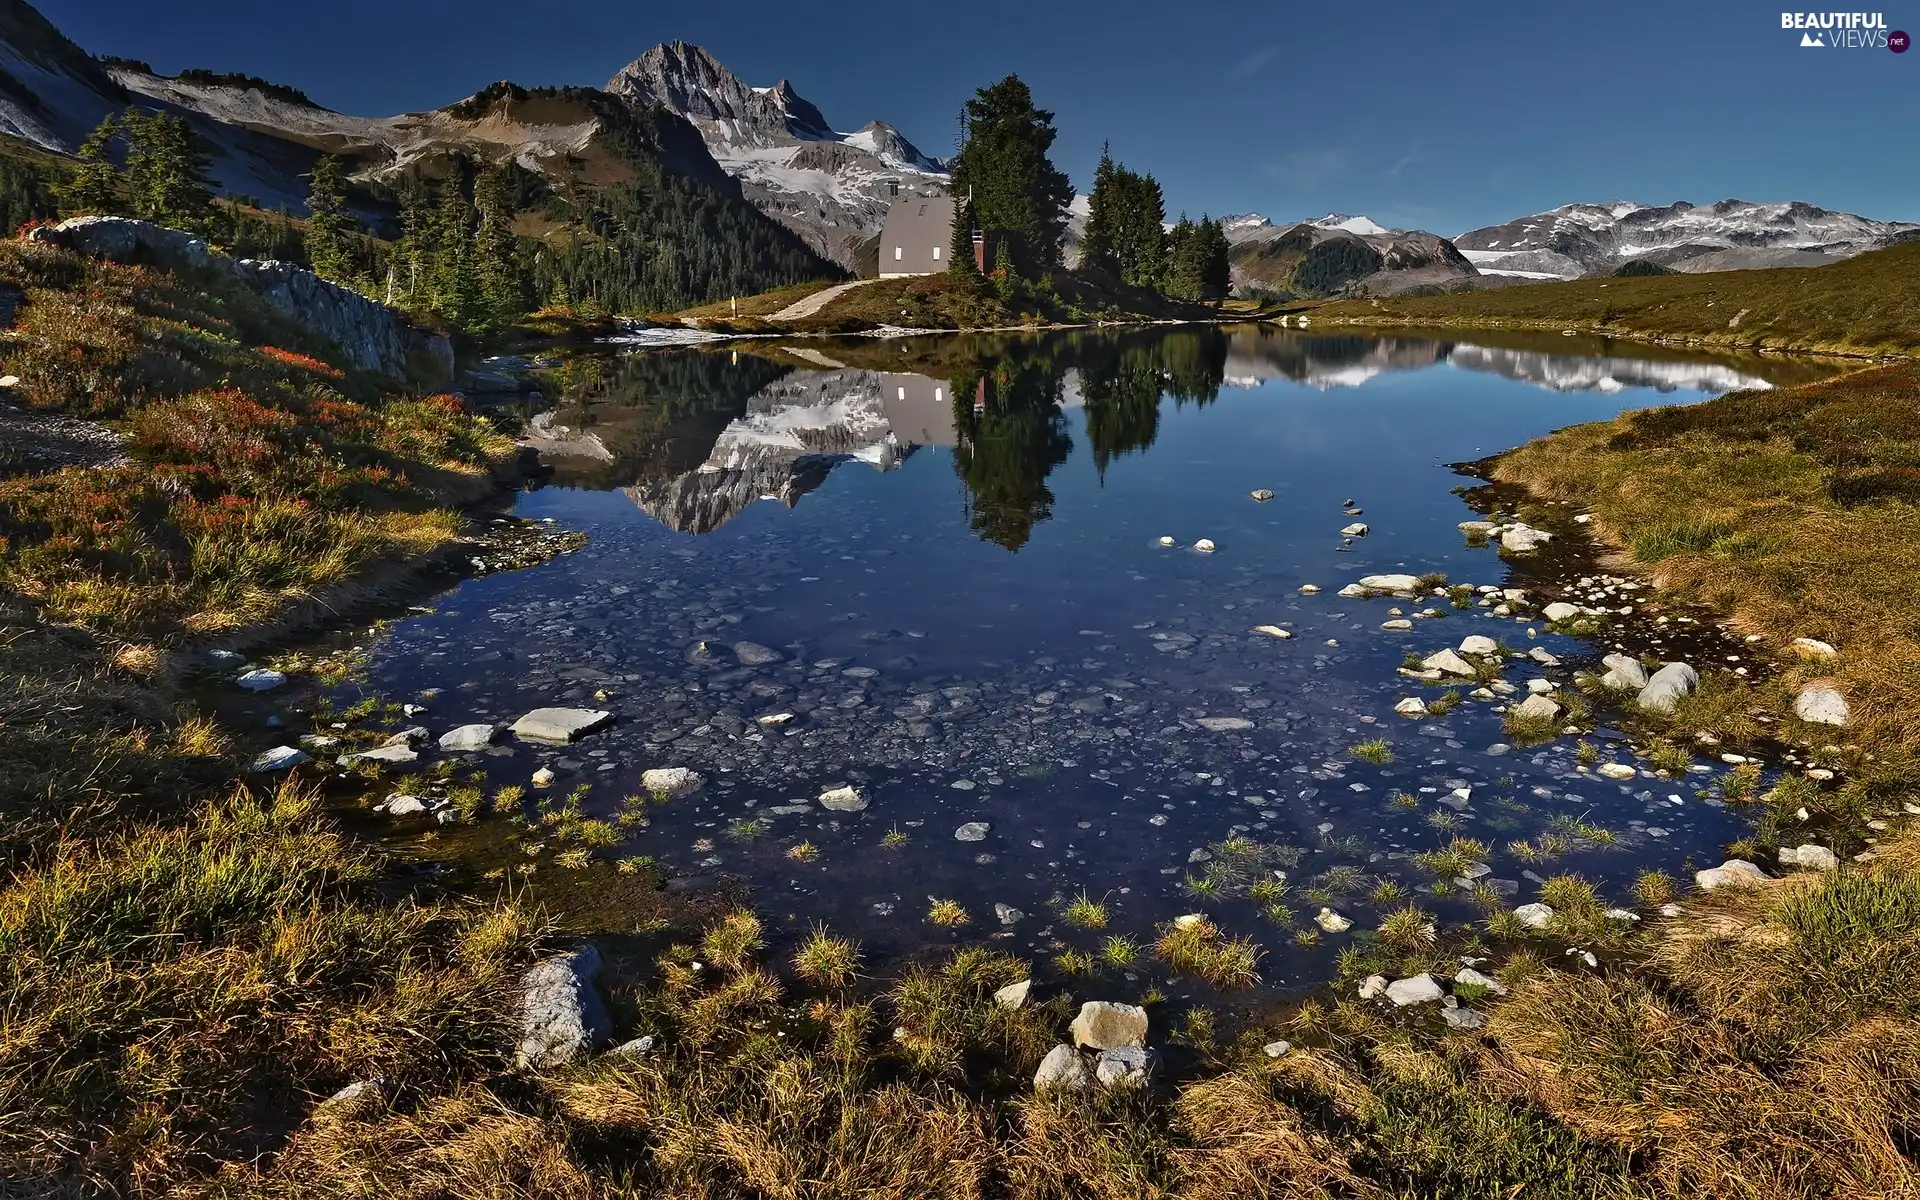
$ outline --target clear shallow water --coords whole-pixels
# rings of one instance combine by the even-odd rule
[[[1407,722],[1391,709],[1422,686],[1394,674],[1408,650],[1428,654],[1476,633],[1561,656],[1560,669],[1514,660],[1504,679],[1568,678],[1602,650],[1487,611],[1334,595],[1361,574],[1445,572],[1455,583],[1518,586],[1492,549],[1469,549],[1454,526],[1471,517],[1449,463],[1480,458],[1556,427],[1763,380],[1773,366],[1372,339],[1207,331],[990,342],[962,339],[728,352],[673,352],[569,366],[557,425],[594,434],[608,453],[558,459],[560,485],[526,494],[518,513],[588,532],[588,548],[536,569],[464,582],[427,614],[391,625],[372,649],[372,686],[399,700],[426,692],[433,731],[562,703],[613,709],[617,724],[565,749],[507,742],[482,759],[496,782],[523,782],[542,764],[560,772],[557,794],[588,784],[590,812],[610,815],[648,767],[691,766],[710,781],[700,793],[654,809],[651,824],[611,854],[648,854],[682,872],[743,876],[763,913],[792,930],[822,920],[885,956],[939,937],[924,920],[930,897],[954,898],[1015,950],[1096,949],[1105,933],[1149,938],[1154,924],[1197,910],[1262,943],[1269,985],[1313,983],[1347,935],[1292,945],[1326,898],[1309,891],[1336,867],[1334,907],[1367,928],[1381,913],[1363,894],[1381,878],[1420,890],[1433,881],[1408,858],[1464,834],[1488,843],[1489,882],[1516,904],[1536,898],[1530,871],[1582,870],[1620,898],[1635,871],[1733,838],[1738,819],[1694,796],[1702,779],[1614,782],[1575,770],[1574,739],[1508,750],[1493,704],[1469,699],[1444,718]],[[1234,890],[1195,896],[1208,848],[1233,834],[1256,840],[1288,878],[1293,920],[1277,924]],[[1505,849],[1560,817],[1607,826],[1620,844],[1530,865]],[[1056,908],[1081,892],[1106,900],[1112,924],[1100,935],[1067,928]],[[841,783],[858,784],[870,803],[859,813],[825,811],[814,798]],[[1379,628],[1394,605],[1448,611],[1406,633]],[[1348,748],[1372,737],[1391,743],[1393,762],[1359,762]],[[780,661],[749,666],[732,648],[743,640],[773,649]],[[1471,912],[1457,894],[1422,901],[1455,918]],[[809,864],[785,856],[803,838],[820,851]],[[982,841],[956,841],[959,826],[986,823]],[[1347,544],[1338,531],[1357,519],[1372,532]],[[1290,641],[1251,632],[1264,623],[1289,628]],[[881,848],[890,828],[909,835],[904,848]],[[1234,718],[1245,728],[1208,729],[1202,718]],[[1003,928],[996,904],[1027,914]]]

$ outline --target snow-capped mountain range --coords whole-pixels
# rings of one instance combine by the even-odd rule
[[[1300,220],[1276,225],[1261,213],[1243,213],[1229,215],[1219,220],[1230,243],[1256,239],[1267,235],[1269,231],[1282,232],[1300,225],[1306,225],[1321,229],[1367,236],[1396,234],[1402,231],[1386,228],[1367,216],[1330,213],[1318,218]]]
[[[948,179],[946,163],[923,154],[893,126],[875,119],[854,133],[835,132],[823,114],[784,79],[769,87],[748,86],[702,48],[682,41],[655,46],[612,77],[604,89],[639,105],[660,105],[688,119],[700,132],[715,160],[743,185],[748,199],[764,212],[792,228],[822,254],[851,268],[859,243],[879,230],[893,189],[943,190]]]
[[[1605,204],[1572,204],[1459,235],[1454,242],[1482,273],[1538,278],[1565,278],[1608,273],[1628,261],[1647,260],[1672,269],[1691,272],[1761,267],[1817,265],[1876,249],[1920,229],[1920,223],[1879,221],[1798,202],[1760,204],[1731,199],[1700,207],[1684,201],[1657,207],[1622,201]]]

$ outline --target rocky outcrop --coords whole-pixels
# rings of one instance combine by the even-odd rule
[[[149,264],[173,270],[204,270],[225,275],[310,332],[334,342],[354,367],[394,378],[406,378],[411,367],[425,370],[435,385],[452,378],[453,352],[446,335],[413,327],[399,313],[294,264],[271,260],[235,260],[212,249],[199,237],[144,221],[91,215],[32,230],[27,238],[116,262]]]

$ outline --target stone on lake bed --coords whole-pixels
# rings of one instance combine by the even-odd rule
[[[1421,662],[1424,669],[1435,670],[1467,678],[1477,677],[1477,669],[1451,649],[1446,649],[1429,656]]]
[[[1059,1044],[1051,1049],[1041,1062],[1034,1076],[1033,1085],[1036,1092],[1055,1089],[1084,1090],[1094,1085],[1094,1077],[1084,1058],[1073,1045]]]
[[[439,747],[445,751],[468,751],[484,749],[492,744],[499,732],[499,726],[492,723],[475,723],[457,727],[446,732],[438,740]]]
[[[1274,498],[1275,493],[1269,489],[1262,488],[1253,490],[1250,494],[1251,498],[1259,502],[1265,502]]]
[[[1727,886],[1749,886],[1764,882],[1767,877],[1758,866],[1748,861],[1739,859],[1728,859],[1718,867],[1709,868],[1696,872],[1695,883],[1704,892]]]
[[[869,802],[855,785],[844,785],[823,792],[818,796],[819,804],[833,811],[852,813],[862,811],[868,807]]]
[[[1103,1001],[1086,1001],[1069,1027],[1076,1045],[1101,1050],[1144,1047],[1149,1025],[1146,1010],[1137,1006]]]
[[[1457,523],[1457,527],[1460,532],[1469,536],[1490,537],[1498,527],[1496,523],[1482,520],[1470,520]]]
[[[248,671],[236,678],[237,686],[252,692],[263,692],[279,688],[287,682],[287,676],[279,671],[265,668]]]
[[[984,840],[990,830],[990,824],[986,822],[970,822],[960,825],[954,832],[954,839],[963,842],[980,842]]]
[[[515,736],[522,739],[556,743],[569,743],[612,722],[613,714],[607,711],[564,707],[544,707],[530,711],[514,722],[512,729]]]
[[[1409,574],[1375,574],[1361,577],[1358,581],[1358,586],[1373,591],[1396,592],[1412,592],[1418,590],[1419,582],[1417,577]]]
[[[1417,697],[1409,697],[1403,699],[1396,704],[1394,711],[1399,715],[1418,718],[1429,715],[1429,711],[1424,699]]]
[[[678,798],[698,790],[704,784],[704,778],[698,773],[686,767],[650,768],[642,773],[641,786],[650,794],[672,798]]]
[[[784,661],[784,656],[771,648],[757,643],[742,640],[733,644],[732,650],[737,660],[744,666],[755,666],[772,664]]]
[[[1580,615],[1582,610],[1579,606],[1563,601],[1555,601],[1545,606],[1542,610],[1542,614],[1550,623],[1559,623],[1569,621]]]
[[[996,918],[1002,926],[1011,926],[1016,924],[1026,916],[1025,912],[1004,903],[996,903],[994,907]]]
[[[1394,1007],[1405,1007],[1438,1001],[1443,998],[1444,992],[1439,983],[1429,974],[1425,973],[1390,982],[1385,989],[1385,994]]]
[[[348,755],[342,760],[347,763],[368,762],[391,766],[403,766],[415,764],[420,756],[407,742],[380,747],[362,752]]]
[[[1597,773],[1609,779],[1622,782],[1635,779],[1639,773],[1636,768],[1628,764],[1609,762],[1596,767]]]
[[[1218,732],[1232,732],[1252,729],[1255,725],[1251,720],[1237,717],[1216,716],[1198,718],[1196,723],[1209,731]]]
[[[1340,531],[1342,536],[1351,537],[1363,537],[1368,535],[1369,527],[1366,523],[1356,522],[1346,526]]]
[[[1471,654],[1481,656],[1498,654],[1500,650],[1499,644],[1492,638],[1482,635],[1471,635],[1463,639],[1457,651],[1463,655]]]
[[[1844,696],[1835,686],[1819,684],[1809,684],[1800,691],[1793,704],[1794,714],[1804,722],[1837,726],[1846,726],[1851,720],[1850,706]]]
[[[1291,632],[1281,627],[1274,625],[1262,625],[1254,627],[1253,632],[1284,640],[1289,639],[1293,636]]]
[[[253,759],[249,769],[254,772],[265,773],[287,770],[313,761],[310,755],[296,748],[283,745],[263,751]]]
[[[1404,618],[1393,618],[1382,623],[1381,628],[1388,631],[1407,632],[1413,629],[1412,620]]]
[[[422,798],[409,794],[396,793],[390,795],[378,805],[374,809],[395,816],[419,814],[428,811],[428,804]]]
[[[775,727],[787,724],[794,719],[794,714],[790,712],[779,712],[781,713],[766,714],[755,719],[757,723],[765,727]]]
[[[1672,662],[1664,665],[1652,674],[1638,695],[1636,703],[1642,710],[1669,715],[1681,699],[1692,693],[1698,683],[1698,673],[1686,663]]]
[[[1322,930],[1329,933],[1340,933],[1348,931],[1352,925],[1352,921],[1328,907],[1321,907],[1316,915],[1315,921]]]

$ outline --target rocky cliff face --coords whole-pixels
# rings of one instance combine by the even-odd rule
[[[358,368],[398,379],[407,377],[410,369],[430,365],[440,377],[433,384],[450,381],[453,365],[452,348],[445,335],[415,328],[395,311],[293,264],[275,261],[235,260],[212,251],[199,237],[142,221],[111,217],[81,217],[31,231],[28,238],[117,262],[151,264],[171,269],[208,270],[226,275],[308,330],[337,344],[348,361]]]

